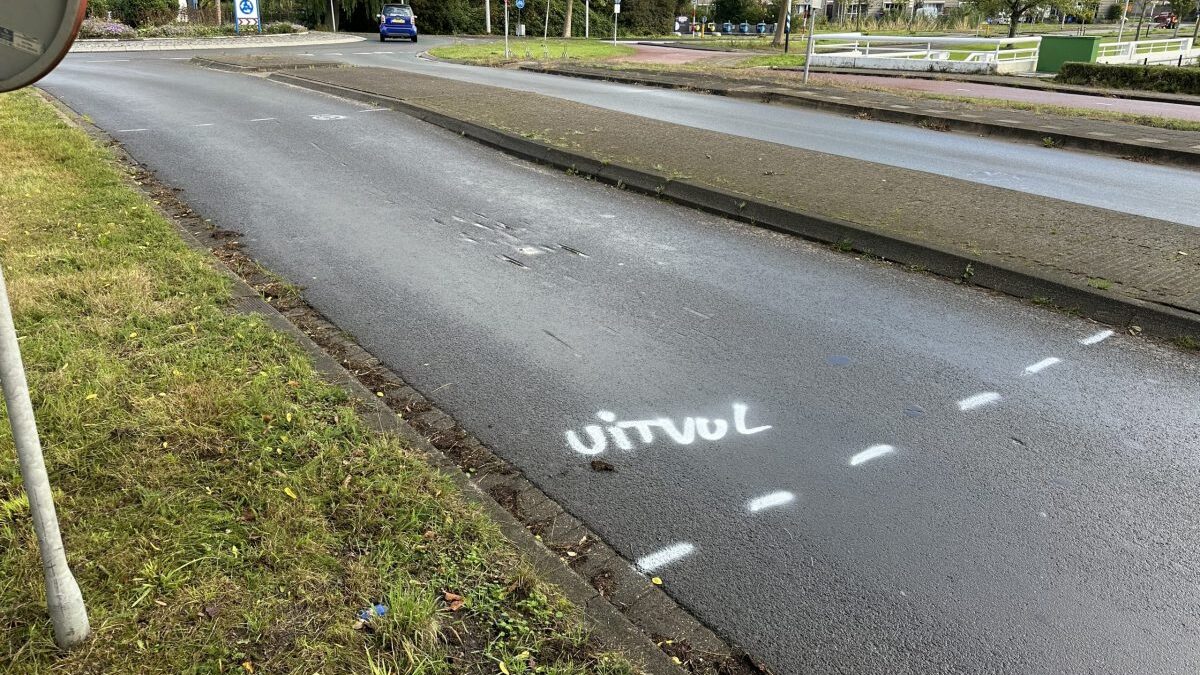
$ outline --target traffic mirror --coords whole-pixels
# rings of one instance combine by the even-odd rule
[[[0,5],[0,92],[14,90],[34,83],[52,70],[66,54],[74,40],[85,15],[87,0],[4,0]]]

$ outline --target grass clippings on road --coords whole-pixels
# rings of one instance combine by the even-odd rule
[[[6,420],[0,427],[0,659],[10,672],[201,673],[235,672],[314,673],[623,673],[632,670],[623,658],[595,653],[574,609],[540,582],[477,507],[398,439],[370,431],[345,391],[323,382],[297,344],[258,317],[229,311],[231,283],[134,189],[112,156],[31,92],[0,95],[0,247],[69,557],[89,606],[94,638],[65,657],[56,653],[44,603],[41,566]],[[379,602],[387,613],[359,625],[358,612]]]
[[[625,45],[593,40],[567,39],[551,39],[543,43],[542,39],[528,38],[509,39],[510,56],[505,58],[504,40],[483,42],[466,42],[432,48],[428,53],[434,57],[457,62],[478,65],[499,65],[524,61],[561,61],[583,63],[630,56],[635,53],[634,48]]]

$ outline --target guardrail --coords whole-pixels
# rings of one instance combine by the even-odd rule
[[[1035,70],[1041,40],[1041,36],[1025,36],[1009,38],[917,37],[845,33],[814,36],[814,65],[822,65],[905,70],[935,70],[982,73],[987,72],[1021,72]],[[903,61],[916,61],[925,63],[907,64]]]
[[[1166,40],[1144,40],[1125,42],[1111,42],[1107,44],[1101,44],[1097,61],[1101,64],[1139,64],[1143,62],[1150,64],[1164,64],[1177,61],[1181,57],[1188,60],[1194,56],[1192,38],[1188,37],[1173,37]]]

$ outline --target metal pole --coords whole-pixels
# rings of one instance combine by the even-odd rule
[[[807,84],[809,80],[810,63],[813,54],[814,44],[815,16],[816,9],[814,4],[810,4],[809,9],[809,23],[806,50],[806,57],[804,67],[803,80],[803,84]]]
[[[614,12],[613,29],[613,44],[616,45],[617,43],[617,29],[619,16],[619,12]]]
[[[548,35],[548,25],[550,9],[550,0],[547,0],[546,7],[544,27],[544,38],[543,43],[544,51],[547,47]]]
[[[509,40],[509,23],[508,0],[504,0],[504,24],[505,46],[505,58],[506,60],[510,58]]]
[[[585,0],[585,39],[590,38],[590,0]]]
[[[336,12],[334,5],[334,0],[330,0],[331,17],[332,25],[333,32],[337,33]]]
[[[1123,33],[1127,19],[1128,7],[1128,0],[1123,5],[1123,10],[1119,30],[1117,43],[1121,42],[1123,38]]]
[[[68,565],[54,507],[51,488],[45,465],[3,275],[0,271],[0,379],[6,404],[24,488],[27,495],[45,577],[47,602],[56,644],[62,649],[68,649],[84,641],[90,633],[90,626],[80,589]]]
[[[490,35],[492,32],[492,28],[490,10],[490,0],[485,0],[484,4],[485,6],[485,27],[486,33]]]

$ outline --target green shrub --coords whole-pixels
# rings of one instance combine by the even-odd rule
[[[1115,22],[1120,20],[1122,13],[1122,7],[1121,3],[1115,3],[1108,7],[1105,13],[1105,19],[1111,22]]]
[[[1200,95],[1200,67],[1121,65],[1069,62],[1064,64],[1057,78],[1062,83],[1122,89],[1131,89]]]
[[[116,18],[127,24],[136,28],[141,26],[163,24],[173,21],[178,16],[179,8],[176,0],[110,0],[110,8]]]

